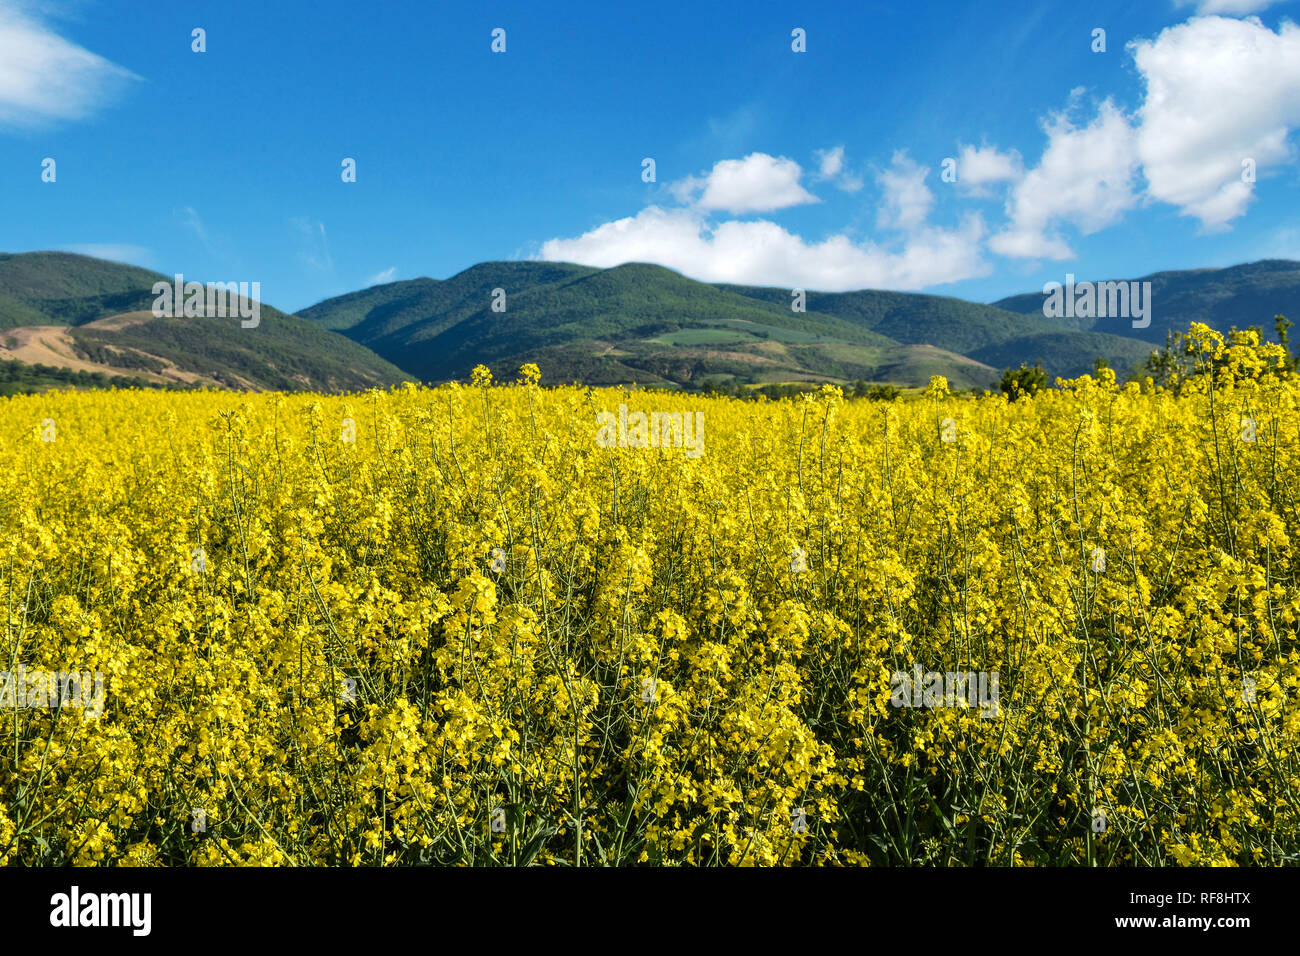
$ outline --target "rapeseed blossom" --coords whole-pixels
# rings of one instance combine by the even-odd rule
[[[0,669],[104,674],[103,714],[48,707],[5,709],[0,743],[0,863],[106,865],[332,865],[642,863],[673,865],[1278,864],[1300,853],[1300,652],[1296,639],[1300,602],[1300,384],[1281,373],[1275,346],[1196,328],[1191,341],[1207,372],[1169,391],[1100,372],[1018,400],[955,394],[938,375],[923,394],[893,402],[851,401],[831,385],[798,401],[751,402],[673,394],[673,407],[707,415],[711,442],[699,458],[672,447],[599,447],[592,437],[600,409],[656,410],[654,393],[541,386],[536,365],[504,385],[479,366],[470,387],[405,387],[350,396],[68,391],[7,399],[0,425]],[[996,674],[998,708],[891,706],[891,674]]]

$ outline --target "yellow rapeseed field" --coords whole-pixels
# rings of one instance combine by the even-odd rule
[[[64,392],[6,399],[0,429],[0,606],[8,700],[0,710],[0,863],[97,865],[727,864],[962,865],[1284,864],[1300,855],[1299,712],[1300,380],[1272,372],[1281,353],[1248,333],[1229,340],[1194,328],[1194,349],[1217,369],[1170,389],[1085,377],[1029,398],[952,396],[939,378],[924,395],[894,402],[847,400],[832,386],[797,401],[757,402],[630,390],[540,387],[531,365],[515,381],[380,391],[349,397],[237,393]],[[600,415],[699,412],[698,455],[658,434],[656,447],[597,440]],[[12,675],[102,674],[102,714],[26,685]],[[897,692],[897,675],[969,675],[988,697]]]

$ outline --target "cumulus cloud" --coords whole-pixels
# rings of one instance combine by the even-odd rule
[[[791,159],[755,152],[743,159],[719,161],[710,172],[701,177],[689,177],[672,185],[669,189],[679,202],[692,204],[703,210],[720,210],[736,214],[771,211],[821,201],[800,185],[803,169]]]
[[[1050,139],[1040,164],[1017,180],[1007,207],[1009,224],[990,240],[990,249],[1004,256],[1065,259],[1073,254],[1059,227],[1072,223],[1085,235],[1118,222],[1139,198],[1132,179],[1139,168],[1146,182],[1140,198],[1170,203],[1211,231],[1225,228],[1245,213],[1254,197],[1254,184],[1243,180],[1243,162],[1249,160],[1258,176],[1294,160],[1296,153],[1288,138],[1300,124],[1300,27],[1286,21],[1274,32],[1255,18],[1204,16],[1165,29],[1153,39],[1128,44],[1145,87],[1144,100],[1131,118],[1107,100],[1089,125],[1077,128],[1069,118],[1069,108],[1044,125]],[[966,147],[959,165],[959,182],[971,180],[967,167],[972,159],[1000,177],[1009,179],[1014,170],[1003,153],[984,156]],[[1220,3],[1217,8],[1243,13],[1252,5]],[[1070,96],[1074,106],[1081,90]]]
[[[920,226],[898,250],[871,243],[856,243],[841,233],[817,242],[809,241],[769,221],[729,221],[713,224],[697,209],[667,209],[652,205],[634,216],[603,224],[575,239],[553,239],[543,244],[540,259],[568,261],[604,268],[635,261],[659,263],[698,280],[841,291],[864,288],[917,289],[987,274],[988,268],[978,252],[984,228],[979,216],[969,216],[956,230]]]
[[[13,5],[0,6],[0,125],[30,126],[50,121],[82,118],[113,99],[137,76],[129,71],[64,39],[33,15],[26,14]]]
[[[1100,106],[1094,119],[1085,126],[1075,126],[1067,110],[1051,116],[1044,126],[1049,141],[1037,166],[1025,174],[1013,189],[1007,204],[1008,227],[990,239],[990,249],[1007,257],[1067,259],[1073,254],[1058,228],[1071,223],[1087,236],[1117,222],[1137,203],[1134,182],[1137,165],[1136,134],[1126,115],[1108,99]],[[1072,93],[1072,100],[1077,100],[1080,90]]]
[[[1138,112],[1137,147],[1151,197],[1179,207],[1183,214],[1197,218],[1206,229],[1222,228],[1245,212],[1253,197],[1253,185],[1242,181],[1243,160],[1252,159],[1259,171],[1285,163],[1293,156],[1287,137],[1300,123],[1300,27],[1285,21],[1275,33],[1255,18],[1242,20],[1206,16],[1166,29],[1153,40],[1131,42],[1136,65],[1146,82],[1146,98]]]
[[[1242,181],[1242,160],[1251,159],[1261,175],[1295,158],[1289,136],[1300,124],[1300,27],[1285,21],[1273,32],[1256,19],[1203,16],[1128,44],[1146,91],[1138,109],[1130,115],[1107,98],[1086,117],[1081,114],[1082,88],[1072,91],[1066,108],[1042,120],[1046,143],[1038,163],[1029,169],[1019,152],[985,145],[959,145],[958,186],[964,196],[988,195],[991,186],[1006,185],[1006,223],[989,238],[979,216],[968,215],[957,228],[939,228],[928,222],[936,200],[927,182],[928,170],[899,150],[874,178],[882,191],[876,227],[895,234],[893,242],[856,241],[843,232],[817,241],[801,237],[771,222],[713,221],[715,209],[735,214],[770,211],[818,201],[800,185],[803,171],[794,161],[761,153],[717,163],[709,174],[675,183],[672,191],[684,208],[649,207],[636,215],[604,224],[576,238],[555,238],[544,244],[541,257],[607,267],[630,261],[654,261],[701,280],[840,290],[868,287],[914,289],[988,274],[982,247],[1008,258],[1070,259],[1074,254],[1067,233],[1090,235],[1119,222],[1142,201],[1156,200],[1173,205],[1208,228],[1221,228],[1245,212],[1253,197],[1253,184]],[[817,151],[812,181],[844,185],[848,172],[843,145]],[[1245,13],[1263,5],[1214,0],[1201,7]]]
[[[830,182],[838,188],[847,192],[855,192],[861,189],[863,185],[862,179],[850,173],[845,165],[845,147],[841,145],[828,149],[815,151],[819,166],[816,182]]]
[[[831,149],[815,151],[819,161],[819,178],[823,180],[831,179],[839,175],[843,168],[845,148],[841,145]]]
[[[930,171],[909,158],[903,150],[894,152],[889,169],[876,172],[876,180],[883,193],[882,203],[878,211],[877,224],[879,228],[908,231],[916,229],[927,219],[934,202],[933,194],[924,181]]]
[[[1018,181],[1024,175],[1024,165],[1021,155],[1015,149],[1004,152],[993,146],[976,147],[971,145],[962,145],[957,158],[957,186],[961,191],[970,195],[982,196],[991,194],[990,187],[996,184]]]

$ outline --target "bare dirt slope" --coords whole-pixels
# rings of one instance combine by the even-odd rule
[[[0,360],[13,359],[30,364],[42,364],[76,371],[97,372],[113,377],[138,378],[159,382],[181,382],[219,387],[219,383],[205,376],[176,368],[173,363],[158,356],[150,356],[165,366],[159,373],[136,368],[124,369],[90,361],[78,355],[68,326],[47,325],[16,326],[0,332]],[[146,321],[151,317],[146,311],[112,316],[89,323],[84,327],[116,330]],[[140,349],[129,349],[139,354],[150,355]]]

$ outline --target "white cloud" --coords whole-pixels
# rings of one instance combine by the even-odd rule
[[[1275,34],[1255,18],[1241,20],[1207,16],[1166,29],[1153,40],[1129,44],[1148,90],[1137,115],[1139,126],[1137,145],[1151,197],[1178,206],[1183,214],[1195,217],[1208,229],[1222,228],[1245,212],[1253,197],[1253,186],[1242,181],[1242,160],[1254,159],[1258,172],[1287,162],[1293,154],[1286,137],[1300,124],[1300,27],[1285,21]]]
[[[394,266],[383,270],[366,280],[366,287],[368,287],[385,284],[392,282],[397,274],[397,268]]]
[[[924,181],[929,171],[909,158],[904,150],[894,152],[889,169],[877,172],[876,179],[884,194],[882,204],[878,212],[877,222],[878,228],[908,231],[916,229],[926,220],[934,202],[933,194]]]
[[[153,261],[153,253],[148,249],[136,245],[109,243],[69,244],[62,247],[62,251],[70,252],[116,262],[137,265],[147,265]]]
[[[757,152],[739,160],[724,160],[716,163],[711,171],[702,177],[689,177],[671,185],[670,190],[679,202],[693,204],[704,210],[722,210],[735,214],[772,211],[798,205],[821,201],[801,187],[802,168],[792,160]]]
[[[1186,7],[1195,4],[1197,13],[1202,15],[1211,14],[1220,14],[1241,15],[1259,12],[1284,0],[1177,0],[1177,6]]]
[[[959,144],[958,191],[965,196],[987,195],[993,185],[1007,185],[1006,225],[987,240],[989,249],[1005,257],[1067,259],[1074,255],[1066,230],[1086,236],[1118,223],[1145,198],[1168,202],[1213,229],[1244,213],[1254,193],[1241,179],[1242,159],[1253,158],[1261,175],[1295,157],[1288,137],[1300,124],[1300,27],[1286,21],[1274,33],[1253,17],[1242,20],[1207,15],[1164,30],[1156,38],[1128,44],[1147,90],[1141,107],[1132,116],[1106,98],[1087,119],[1076,119],[1084,89],[1072,90],[1067,107],[1042,121],[1047,143],[1036,165],[1028,170],[1019,151]],[[926,183],[928,171],[899,150],[875,177],[883,192],[876,225],[900,233],[893,242],[855,241],[843,232],[818,241],[805,239],[770,221],[713,221],[709,211],[764,212],[817,201],[800,184],[803,170],[794,161],[761,153],[716,164],[710,173],[673,184],[670,191],[686,209],[646,208],[636,215],[601,225],[576,238],[556,238],[544,243],[540,258],[609,267],[630,261],[657,262],[700,280],[840,290],[868,287],[914,289],[985,275],[990,271],[981,254],[986,238],[982,219],[969,214],[956,229],[928,224],[936,197]],[[843,145],[815,151],[814,181],[850,188]],[[1245,0],[1201,0],[1200,12],[1248,13],[1272,4]],[[1293,249],[1295,233],[1288,231],[1278,248]],[[1139,169],[1147,177],[1145,193],[1137,181]]]
[[[965,144],[960,150],[957,159],[957,186],[964,193],[977,196],[985,196],[991,194],[990,185],[1017,181],[1024,176],[1023,159],[1017,150],[1003,152],[992,146],[977,147]]]
[[[1068,110],[1052,116],[1045,126],[1049,141],[1038,166],[1026,173],[1014,188],[1006,206],[1010,221],[1006,229],[990,239],[991,250],[1008,257],[1065,259],[1073,255],[1067,243],[1055,230],[1065,224],[1073,224],[1086,236],[1119,221],[1137,202],[1133,181],[1137,166],[1135,133],[1126,116],[1109,99],[1100,105],[1096,117],[1086,126],[1078,127],[1069,119]],[[1080,91],[1073,92],[1071,99],[1076,100]]]
[[[991,237],[989,241],[989,247],[993,252],[1006,257],[1013,258],[1065,260],[1071,258],[1074,254],[1070,246],[1060,236],[1046,234],[1041,230],[1018,228],[1013,226]]]
[[[129,71],[60,37],[47,25],[8,4],[0,7],[0,125],[29,126],[48,121],[81,118],[116,97],[127,84],[138,77]]]
[[[984,229],[978,216],[969,216],[956,230],[919,226],[900,249],[891,250],[872,243],[859,244],[842,234],[812,243],[769,221],[726,221],[713,225],[697,210],[648,207],[635,216],[604,224],[575,239],[553,239],[543,244],[540,259],[566,261],[606,268],[629,262],[655,262],[702,281],[793,287],[840,292],[863,288],[916,289],[988,274],[988,267],[978,252]]]
[[[831,179],[839,175],[843,168],[843,164],[845,148],[841,145],[831,149],[815,151],[819,161],[819,178],[823,180]]]
[[[816,182],[830,181],[838,188],[847,192],[855,192],[861,189],[863,185],[862,179],[849,173],[845,165],[845,147],[841,145],[828,149],[815,151],[814,155],[818,158],[819,168]]]
[[[1107,100],[1089,125],[1078,129],[1068,118],[1068,108],[1045,125],[1050,141],[1039,165],[1017,181],[1007,208],[1010,224],[990,240],[991,250],[1009,257],[1069,258],[1073,252],[1058,227],[1071,223],[1086,235],[1119,221],[1138,201],[1131,179],[1139,168],[1147,181],[1143,198],[1169,203],[1210,230],[1221,229],[1245,213],[1254,196],[1254,185],[1242,180],[1243,160],[1254,160],[1257,177],[1294,159],[1295,152],[1288,138],[1300,124],[1300,27],[1285,21],[1275,33],[1253,17],[1241,20],[1208,15],[1165,29],[1153,40],[1138,40],[1128,44],[1146,88],[1143,104],[1130,118]],[[1246,13],[1251,4],[1218,3],[1220,9]],[[969,180],[965,149],[958,180]]]

